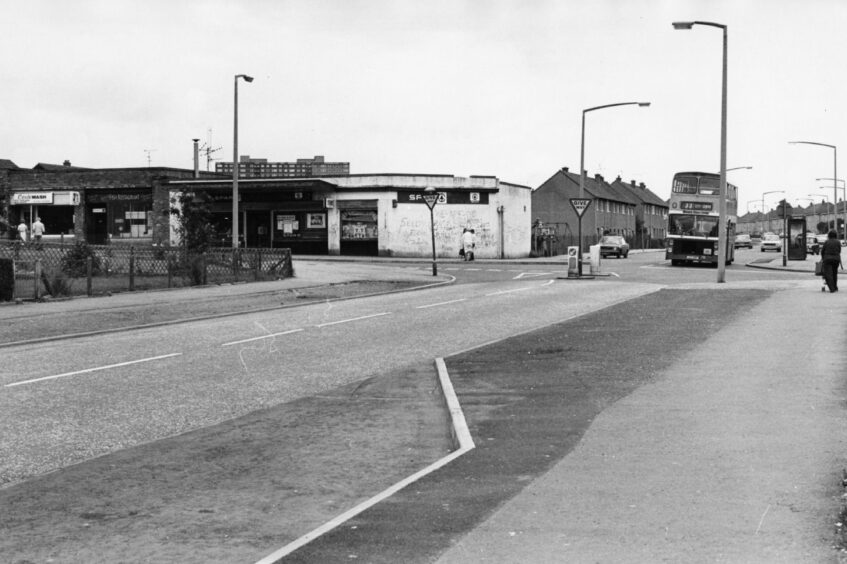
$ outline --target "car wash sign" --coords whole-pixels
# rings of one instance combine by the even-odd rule
[[[53,192],[17,192],[12,194],[11,201],[11,205],[53,205]]]

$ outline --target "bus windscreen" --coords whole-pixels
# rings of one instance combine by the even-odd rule
[[[718,217],[693,214],[674,214],[670,216],[669,229],[669,235],[705,237],[717,237],[718,229]]]

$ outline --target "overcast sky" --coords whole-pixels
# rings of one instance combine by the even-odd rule
[[[740,187],[740,212],[759,210],[764,191],[784,190],[791,204],[833,198],[832,182],[814,179],[833,176],[833,149],[808,145],[788,145],[791,140],[815,141],[841,147],[840,177],[847,177],[847,3],[842,0],[548,0],[243,0],[239,1],[139,0],[5,1],[0,45],[3,85],[0,89],[0,155],[27,169],[40,162],[96,167],[193,166],[192,137],[219,150],[212,157],[231,162],[233,146],[233,76],[242,73],[256,77],[254,83],[239,82],[239,153],[281,162],[323,154],[328,161],[348,161],[353,173],[421,173],[498,176],[501,180],[536,187],[562,167],[579,168],[582,109],[611,103],[649,100],[651,107],[626,106],[587,113],[585,163],[588,173],[642,182],[665,199],[675,170],[720,170],[721,30],[701,25],[685,32],[672,29],[672,21],[702,20],[729,26],[728,167],[753,166],[752,170],[730,171],[729,180]],[[767,194],[768,209],[782,194]]]

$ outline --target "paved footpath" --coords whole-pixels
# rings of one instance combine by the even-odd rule
[[[836,562],[842,555],[834,548],[842,492],[842,470],[847,464],[847,412],[845,408],[845,332],[847,328],[847,294],[821,293],[819,278],[790,283],[756,306],[749,314],[723,327],[704,342],[696,343],[657,378],[609,407],[595,419],[577,448],[440,557],[439,563],[671,562],[792,563]],[[710,286],[730,290],[741,285],[730,282]]]

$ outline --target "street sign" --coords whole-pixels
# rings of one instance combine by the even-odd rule
[[[581,218],[586,209],[590,206],[592,199],[571,198],[570,202],[576,213]]]

